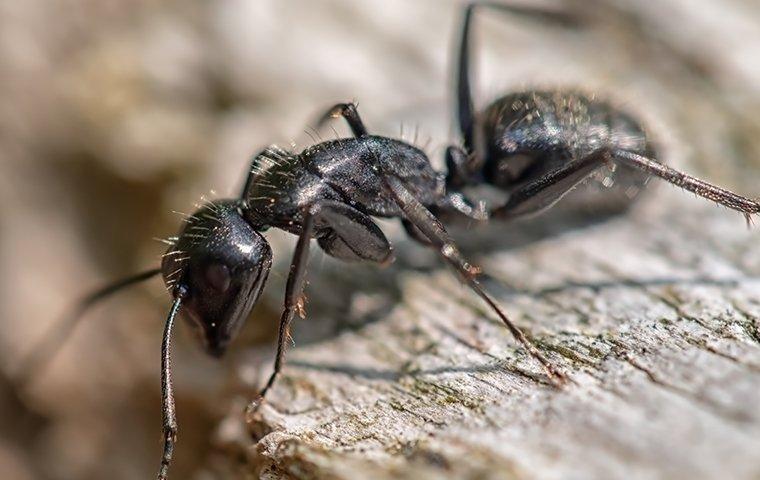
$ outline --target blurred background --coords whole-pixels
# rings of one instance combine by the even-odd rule
[[[151,239],[174,235],[182,219],[172,211],[189,212],[200,198],[235,195],[243,182],[249,155],[268,144],[308,146],[316,134],[307,130],[322,109],[337,101],[357,100],[366,123],[373,132],[412,139],[418,129],[417,141],[439,165],[445,145],[454,140],[449,59],[459,28],[460,2],[439,0],[279,1],[32,0],[0,3],[0,370],[0,479],[127,479],[153,476],[160,454],[159,346],[169,299],[159,279],[126,291],[93,310],[49,368],[22,391],[7,380],[37,339],[83,294],[107,281],[157,265],[165,246]],[[487,12],[477,17],[477,101],[481,106],[502,92],[529,86],[575,86],[604,93],[645,118],[669,162],[744,193],[757,193],[760,177],[760,5],[754,0],[661,0],[596,0],[568,4],[588,21],[581,30],[569,30]],[[180,436],[173,478],[227,478],[231,456],[217,439],[224,434],[219,418],[252,392],[240,388],[240,358],[269,358],[292,239],[271,233],[278,262],[265,297],[229,356],[219,362],[205,357],[183,325],[178,331],[175,357]],[[331,262],[319,260],[312,283],[330,289]]]

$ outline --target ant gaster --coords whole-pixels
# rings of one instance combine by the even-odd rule
[[[680,172],[663,164],[657,157],[654,145],[637,119],[606,101],[575,91],[527,91],[508,94],[494,101],[479,113],[475,110],[471,85],[470,48],[471,25],[476,8],[483,7],[534,17],[562,26],[578,26],[582,20],[574,14],[561,8],[542,8],[491,2],[472,2],[465,7],[455,75],[457,118],[464,149],[453,145],[446,150],[447,186],[451,190],[485,184],[506,192],[509,198],[501,205],[490,207],[488,218],[510,219],[539,213],[554,204],[569,192],[605,167],[610,167],[612,174],[603,179],[604,185],[597,185],[587,182],[582,188],[602,188],[605,200],[616,204],[615,208],[624,209],[643,189],[651,176],[656,176],[679,187],[744,214],[749,224],[751,215],[760,212],[760,203]]]
[[[260,295],[272,263],[272,251],[261,233],[272,226],[299,235],[287,280],[274,369],[254,404],[257,409],[282,369],[292,316],[300,312],[310,243],[313,238],[326,253],[341,260],[385,264],[394,258],[391,245],[371,217],[399,218],[411,237],[435,249],[456,271],[464,283],[486,302],[533,358],[540,362],[551,379],[558,383],[565,378],[518,329],[477,281],[478,268],[466,261],[438,218],[467,218],[480,221],[492,218],[515,218],[546,209],[604,165],[618,165],[611,189],[633,199],[651,174],[747,215],[758,213],[760,204],[660,164],[638,121],[609,104],[575,92],[524,92],[501,97],[479,114],[474,111],[469,80],[469,29],[475,6],[484,5],[521,13],[533,13],[530,9],[483,3],[466,6],[457,77],[458,118],[465,149],[452,146],[446,151],[447,174],[433,170],[424,152],[402,141],[368,134],[354,104],[339,104],[327,111],[320,122],[339,115],[347,121],[355,137],[319,143],[297,154],[271,146],[254,157],[241,198],[208,202],[187,218],[186,224],[163,257],[161,268],[143,272],[102,289],[85,298],[61,326],[46,337],[27,362],[21,378],[27,379],[53,356],[64,334],[72,329],[86,308],[116,291],[161,273],[174,299],[165,326],[162,345],[162,401],[164,448],[158,479],[166,479],[176,440],[177,426],[172,385],[171,339],[177,313],[198,327],[207,352],[215,356],[222,355],[243,324]],[[481,183],[508,192],[506,203],[486,210],[474,207],[460,189]],[[539,11],[538,15],[565,22],[566,16]]]

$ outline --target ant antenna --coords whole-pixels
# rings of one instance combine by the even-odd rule
[[[57,353],[90,308],[115,293],[125,288],[153,277],[162,271],[158,268],[154,268],[122,279],[94,291],[80,300],[70,312],[60,321],[53,325],[35,345],[22,362],[15,375],[17,385],[22,388],[29,384],[33,378],[47,366]]]
[[[161,480],[166,480],[173,455],[177,436],[177,428],[176,411],[172,378],[171,342],[177,313],[179,312],[182,300],[187,296],[187,290],[183,287],[179,287],[175,292],[176,296],[167,319],[163,335],[161,353],[161,371],[162,413],[164,440],[164,445],[160,468],[157,478]]]

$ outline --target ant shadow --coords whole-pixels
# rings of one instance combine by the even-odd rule
[[[486,373],[506,370],[541,383],[551,384],[548,379],[521,370],[513,365],[499,361],[490,364],[466,366],[456,365],[449,367],[443,367],[410,371],[356,367],[349,364],[328,364],[294,360],[287,363],[306,369],[342,374],[352,377],[359,377],[369,380],[380,380],[394,383],[406,375],[411,377],[452,373]],[[677,278],[659,278],[643,280],[622,279],[613,281],[591,282],[571,282],[547,288],[534,290],[503,287],[507,298],[522,296],[538,299],[551,295],[582,289],[590,289],[596,292],[600,292],[606,289],[625,287],[645,289],[651,287],[674,285],[733,287],[748,279],[740,278],[717,279],[700,277],[691,279]],[[352,323],[348,327],[339,325],[335,333],[361,329],[383,318],[389,310],[384,308],[368,313]],[[450,330],[438,326],[439,333],[460,343],[467,343]],[[323,337],[311,341],[320,341],[330,337]]]
[[[386,317],[388,313],[402,298],[400,276],[411,271],[424,272],[441,269],[437,254],[409,239],[397,242],[397,261],[388,268],[369,271],[367,265],[348,265],[339,263],[313,275],[309,286],[311,303],[310,310],[315,315],[295,328],[299,343],[314,343],[326,340],[344,332],[360,330]],[[591,215],[559,209],[531,219],[503,224],[494,224],[464,231],[454,228],[449,229],[466,255],[476,252],[480,255],[514,249],[571,231],[575,232],[594,227],[619,217],[619,212]],[[674,285],[734,287],[747,280],[747,277],[718,279],[705,277],[685,278],[666,277],[643,279],[616,279],[607,281],[585,282],[568,281],[557,285],[539,289],[519,289],[485,276],[483,280],[489,290],[498,291],[500,297],[507,300],[522,296],[538,299],[575,290],[591,290],[595,292],[622,287],[641,289]],[[450,373],[475,373],[507,370],[546,384],[547,380],[521,370],[516,366],[497,361],[488,365],[455,366],[410,372],[385,369],[361,368],[347,364],[328,364],[292,360],[289,364],[307,369],[330,372],[368,379],[394,382],[404,376],[431,375]],[[372,307],[364,308],[357,314],[351,305],[357,293],[378,299]],[[454,333],[441,328],[441,333],[461,343]],[[320,328],[313,329],[314,322],[322,324]],[[332,323],[326,329],[324,322]]]

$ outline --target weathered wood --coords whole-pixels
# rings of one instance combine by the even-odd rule
[[[573,383],[559,390],[551,387],[543,373],[477,299],[444,270],[400,274],[402,297],[394,308],[364,327],[292,349],[285,373],[258,414],[253,415],[247,428],[229,428],[241,419],[239,408],[231,412],[225,432],[249,432],[236,438],[220,435],[223,443],[235,443],[247,453],[248,468],[263,478],[675,478],[756,478],[760,473],[760,258],[756,232],[743,228],[741,217],[686,198],[674,191],[660,191],[633,215],[512,249],[475,255],[493,280],[487,284],[512,316],[571,377]],[[310,319],[297,325],[293,333],[296,341],[309,326]]]
[[[231,458],[245,458],[239,471],[263,478],[407,479],[426,478],[747,478],[760,477],[760,250],[757,231],[744,228],[742,218],[662,185],[629,215],[584,228],[564,230],[552,223],[563,216],[490,228],[485,232],[459,231],[468,251],[493,279],[486,284],[522,328],[572,377],[573,383],[560,390],[552,388],[542,372],[476,298],[440,266],[424,272],[403,267],[432,265],[416,246],[398,248],[406,262],[384,273],[316,266],[321,260],[313,258],[310,318],[296,324],[293,333],[297,345],[268,403],[243,424],[240,404],[231,409],[217,436]],[[600,76],[613,80],[601,90],[619,89],[629,107],[642,113],[665,148],[662,156],[680,166],[685,153],[710,178],[751,193],[755,187],[741,174],[757,162],[757,126],[725,92],[727,78],[749,79],[717,45],[728,45],[731,29],[709,22],[707,10],[693,15],[674,5],[614,1],[597,3],[588,12],[591,22],[579,36],[524,25],[492,30],[480,61],[484,76],[524,85],[518,66],[540,56],[544,74],[559,65],[563,83],[578,83],[593,89]],[[251,391],[270,370],[267,350],[255,349],[255,358],[240,361],[241,382]],[[674,30],[672,19],[688,16],[688,26]],[[376,274],[370,294],[357,293]],[[561,69],[576,61],[586,69]],[[695,31],[715,31],[709,40]],[[536,49],[532,56],[521,51],[520,46]]]
[[[433,257],[387,229],[402,259],[387,271],[311,259],[308,318],[294,325],[295,348],[283,379],[261,416],[246,426],[241,413],[270,367],[272,341],[291,249],[272,232],[277,262],[264,297],[228,355],[221,363],[206,357],[183,324],[178,330],[175,366],[180,433],[173,478],[206,478],[205,471],[221,470],[221,478],[256,475],[331,478],[506,477],[757,477],[757,402],[758,230],[744,230],[741,218],[660,186],[632,215],[587,229],[562,231],[561,214],[544,223],[507,225],[481,232],[455,231],[469,253],[496,278],[488,285],[519,324],[537,338],[578,383],[558,392],[547,385],[537,367]],[[175,234],[181,218],[170,211],[191,211],[200,194],[236,195],[248,155],[270,142],[311,144],[303,130],[328,103],[357,99],[368,127],[378,134],[414,136],[440,167],[443,146],[452,140],[448,61],[461,4],[459,0],[144,2],[67,0],[65,9],[17,1],[0,10],[3,44],[0,155],[0,369],[7,374],[38,337],[83,293],[117,277],[156,265],[164,247],[148,239]],[[758,193],[760,158],[759,92],[760,25],[756,0],[692,1],[580,0],[574,3],[590,20],[579,32],[495,14],[478,15],[477,103],[482,106],[500,92],[531,86],[575,86],[605,95],[644,117],[669,163],[751,195]],[[159,346],[168,299],[159,280],[97,308],[33,388],[0,402],[0,478],[151,478],[160,450]],[[210,455],[209,437],[216,426],[219,451]]]

